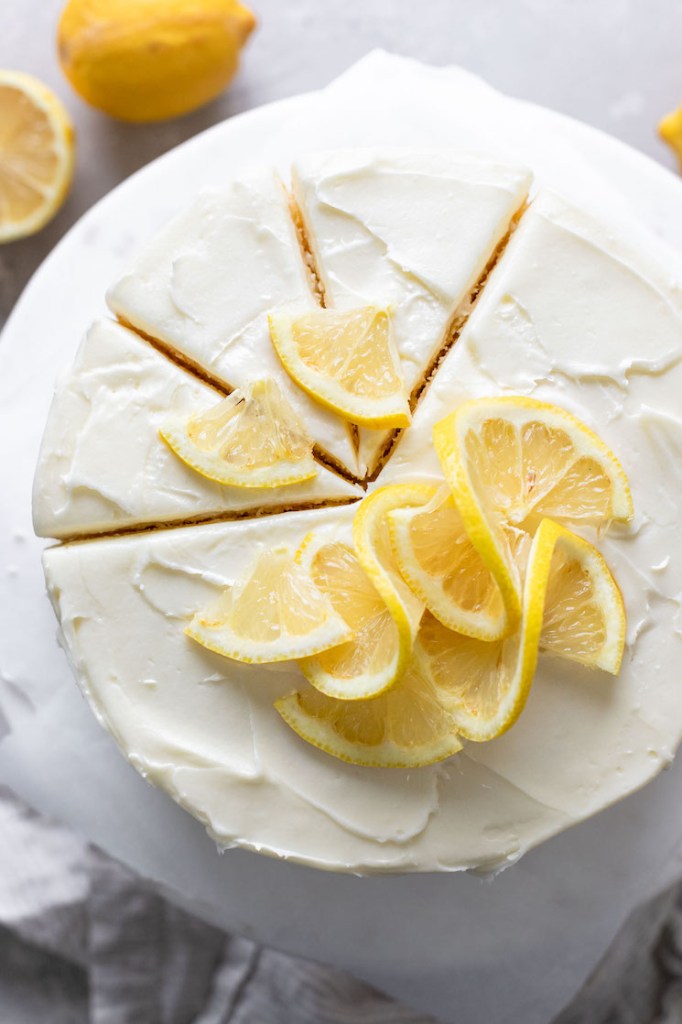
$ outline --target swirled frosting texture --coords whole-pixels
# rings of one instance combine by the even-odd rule
[[[682,501],[682,303],[675,273],[659,260],[655,244],[623,224],[607,225],[547,192],[533,202],[488,281],[459,340],[442,363],[378,482],[440,475],[431,444],[431,425],[462,399],[482,394],[527,393],[568,407],[598,431],[620,457],[631,480],[637,513],[631,526],[610,529],[599,540],[624,594],[628,617],[627,654],[618,680],[544,656],[525,712],[509,734],[487,744],[466,744],[463,752],[439,766],[408,772],[355,768],[303,744],[282,722],[272,707],[273,698],[303,682],[296,669],[238,666],[198,647],[183,634],[183,623],[221,587],[234,581],[265,545],[297,543],[313,527],[347,539],[353,508],[288,513],[278,518],[199,526],[53,548],[45,554],[46,575],[67,648],[85,693],[132,763],[200,819],[220,845],[237,844],[336,870],[358,871],[496,869],[517,858],[531,846],[641,786],[672,757],[682,732],[678,680],[682,641],[682,545],[678,530]]]
[[[174,364],[130,330],[104,318],[94,323],[83,340],[72,369],[57,387],[46,426],[35,476],[33,499],[34,528],[39,536],[66,537],[179,521],[260,512],[299,504],[349,500],[362,495],[360,489],[319,464],[317,478],[281,489],[248,489],[222,486],[187,467],[163,442],[158,431],[170,415],[194,415],[215,406],[224,396]]]
[[[391,307],[395,342],[408,392],[419,386],[443,343],[456,312],[466,302],[527,194],[532,177],[528,169],[488,159],[445,152],[359,152],[316,154],[299,159],[293,166],[293,192],[300,209],[328,305],[343,309],[373,303]],[[386,441],[385,431],[361,429],[359,451],[361,465],[371,472]]]

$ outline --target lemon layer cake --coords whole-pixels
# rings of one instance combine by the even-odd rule
[[[305,227],[327,304],[341,309],[379,302],[392,308],[396,346],[408,391],[417,391],[439,350],[444,346],[458,313],[464,314],[473,290],[526,198],[532,175],[524,168],[462,154],[353,151],[309,156],[296,162],[292,174],[293,190]],[[385,432],[360,430],[360,465],[372,474],[387,440]]]
[[[263,487],[258,502],[275,508],[294,489],[349,504],[80,540],[48,548],[44,560],[47,584],[74,671],[97,716],[135,767],[202,821],[219,845],[244,847],[339,871],[497,870],[540,842],[640,787],[674,756],[682,731],[676,680],[682,646],[679,511],[682,500],[682,314],[678,260],[632,223],[610,224],[542,190],[522,213],[511,235],[378,475],[363,495],[321,471],[313,481]],[[400,295],[390,291],[385,252],[372,241],[357,244],[371,287],[345,308],[322,310],[279,292],[271,304],[257,283],[258,341],[235,360],[254,384],[207,457],[204,442],[214,428],[197,411],[212,390],[122,327],[95,326],[49,420],[36,487],[37,526],[54,536],[113,530],[124,519],[164,526],[190,508],[248,507],[249,475],[227,489],[210,482],[218,464],[234,474],[242,424],[263,377],[286,394],[305,425],[344,421],[351,442],[359,419],[322,417],[323,399],[337,364],[377,346],[411,360],[399,341]],[[406,222],[417,239],[415,211],[434,194],[417,174],[405,176],[396,205],[363,188],[363,223]],[[172,311],[172,349],[188,353],[199,335],[203,364],[220,348],[221,378],[232,383],[230,347],[209,340],[196,320]],[[444,237],[433,238],[435,217],[424,216],[422,279],[440,295]],[[477,278],[485,252],[471,242],[471,274],[460,273],[462,295],[437,305],[441,329]],[[260,347],[284,340],[307,354],[303,371],[274,356],[258,365]],[[344,396],[369,415],[382,401],[351,373]],[[326,290],[335,285],[333,248],[314,257]],[[300,160],[298,167],[349,166],[349,154]],[[149,270],[150,309],[172,301]],[[182,287],[202,295],[203,272],[194,264]],[[175,402],[179,433],[156,438]],[[165,242],[158,251],[171,276],[183,272]],[[266,470],[277,473],[292,460],[276,446]],[[141,452],[117,425],[127,407]],[[137,271],[118,294],[147,292]],[[506,211],[511,217],[526,188],[520,176]],[[425,341],[413,357],[414,372],[430,358]],[[137,326],[159,338],[162,318]],[[350,241],[338,251],[339,268],[350,262]],[[423,292],[408,315],[419,325]],[[180,233],[196,228],[197,216],[186,218]],[[254,246],[253,225],[240,244]],[[266,216],[255,234],[270,235]]]
[[[223,485],[197,472],[175,455],[159,432],[173,417],[196,416],[214,409],[225,396],[172,362],[135,333],[112,321],[103,318],[90,327],[70,372],[58,386],[52,403],[35,477],[33,504],[35,530],[39,536],[68,537],[135,528],[142,525],[240,515],[309,504],[349,500],[361,496],[361,490],[318,462],[313,468],[314,476],[302,482],[279,488],[248,488]]]

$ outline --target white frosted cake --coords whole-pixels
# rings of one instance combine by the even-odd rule
[[[301,155],[287,184],[265,171],[201,197],[153,240],[107,295],[114,319],[94,323],[54,396],[35,478],[34,519],[37,534],[59,540],[43,557],[48,588],[78,682],[97,716],[135,768],[198,818],[220,847],[240,846],[339,871],[497,870],[534,845],[640,787],[674,756],[682,731],[676,672],[682,650],[679,510],[682,500],[682,298],[662,252],[636,225],[604,223],[551,192],[533,189],[528,169],[458,152],[347,152]]]

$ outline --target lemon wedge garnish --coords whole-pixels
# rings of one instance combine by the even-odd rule
[[[625,472],[613,453],[593,431],[564,409],[525,397],[509,397],[469,400],[433,427],[434,445],[469,538],[493,576],[503,597],[508,633],[517,626],[521,613],[521,581],[507,525],[531,531],[542,517],[602,527],[612,520],[628,521],[633,515],[632,499]]]
[[[320,403],[353,423],[375,428],[408,426],[411,418],[406,390],[392,336],[390,317],[388,311],[372,306],[344,311],[326,309],[295,316],[284,311],[269,315],[269,322],[273,344],[286,371],[299,386]]]
[[[410,659],[414,643],[424,609],[424,602],[412,592],[400,573],[391,543],[387,515],[394,509],[425,505],[431,497],[433,491],[428,485],[410,484],[397,484],[378,488],[359,504],[353,522],[353,543],[357,557],[363,569],[385,603],[398,629],[399,649],[396,667],[396,678],[405,670]]]
[[[225,485],[247,488],[273,488],[297,483],[314,477],[317,473],[317,465],[312,455],[313,442],[274,379],[266,379],[236,391],[207,411],[186,418],[172,417],[161,428],[160,435],[181,460],[202,475]]]
[[[74,131],[70,117],[59,99],[48,87],[30,75],[13,71],[0,71],[0,244],[30,235],[42,228],[56,213],[62,204],[72,180],[74,164]]]
[[[263,551],[250,572],[228,589],[212,604],[196,613],[185,632],[207,649],[231,659],[248,663],[270,663],[307,657],[348,640],[352,634],[350,628],[336,612],[328,598],[315,586],[308,573],[287,547]]]
[[[386,604],[368,577],[351,548],[342,542],[329,542],[314,538],[305,548],[303,561],[314,583],[329,599],[334,609],[354,632],[352,638],[340,645],[299,663],[307,679],[321,692],[338,699],[365,699],[381,693],[395,681],[398,672],[400,653],[400,638],[397,625]]]
[[[496,640],[504,634],[507,621],[501,594],[490,571],[469,539],[448,486],[433,487],[431,500],[424,506],[396,509],[387,515],[392,546],[401,575],[430,612],[444,625],[467,635],[486,640]]]
[[[425,656],[443,704],[451,714],[456,731],[472,741],[488,741],[508,730],[518,718],[528,697],[540,648],[617,674],[622,656],[625,632],[625,616],[621,594],[602,556],[591,544],[550,519],[542,521],[532,541],[526,574],[521,627],[510,637],[489,643],[450,631],[428,613],[424,618],[417,642]]]
[[[298,735],[312,745],[344,761],[370,767],[414,768],[434,763],[457,753],[462,746],[454,731],[451,716],[444,707],[426,664],[419,654],[415,654],[406,671],[392,688],[381,695],[368,700],[336,700],[309,687],[281,698],[274,704],[281,716]]]

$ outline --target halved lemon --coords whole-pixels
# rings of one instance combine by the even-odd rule
[[[262,552],[250,572],[228,589],[212,604],[196,613],[184,632],[207,649],[231,659],[248,663],[270,663],[307,657],[348,640],[353,632],[333,607],[328,597],[317,588],[289,548],[281,547]]]
[[[632,499],[626,475],[615,455],[593,431],[564,409],[525,397],[512,396],[469,400],[434,426],[433,442],[469,538],[494,577],[501,592],[508,620],[507,631],[517,627],[521,612],[521,579],[505,525],[509,524],[532,532],[541,518],[601,526],[612,520],[628,521],[633,515]]]
[[[429,614],[424,616],[417,643],[424,654],[444,707],[451,713],[455,729],[470,741],[487,741],[507,731],[518,718],[526,702],[536,667],[539,648],[615,673],[621,664],[625,632],[625,616],[620,592],[601,554],[588,542],[551,520],[543,520],[534,536],[529,555],[524,589],[523,616],[520,628],[508,638],[488,643],[449,630]]]
[[[405,670],[410,659],[415,639],[424,609],[424,602],[413,593],[401,575],[391,543],[387,515],[394,509],[426,505],[432,496],[432,488],[427,485],[411,484],[397,484],[378,488],[359,504],[353,522],[353,544],[360,564],[383,600],[396,624],[399,638],[399,650],[396,671],[396,678]]]
[[[451,716],[443,706],[425,661],[416,654],[406,671],[390,690],[369,700],[337,700],[308,687],[278,700],[275,706],[284,720],[299,736],[314,746],[340,759],[354,764],[372,767],[414,768],[434,763],[457,753],[462,746],[454,731]]]
[[[306,677],[319,691],[337,699],[366,699],[382,692],[394,683],[399,668],[400,640],[398,627],[386,604],[366,574],[352,549],[347,544],[337,541],[328,542],[323,537],[314,539],[305,547],[302,561],[318,589],[328,597],[334,609],[353,631],[352,638],[341,645],[298,662]]]
[[[411,418],[407,394],[392,336],[391,320],[388,311],[372,306],[344,311],[325,309],[300,315],[292,315],[284,311],[272,314],[269,318],[272,341],[285,369],[296,383],[321,404],[356,424],[376,428],[408,426]]]
[[[433,487],[431,500],[424,506],[395,509],[387,514],[392,546],[401,575],[430,612],[444,625],[467,635],[490,641],[500,638],[505,631],[507,620],[501,595],[493,576],[467,535],[462,519],[455,505],[449,486]],[[527,535],[517,539],[516,549]]]
[[[14,71],[0,71],[0,244],[34,234],[54,216],[62,204],[72,180],[74,165],[74,129],[69,115],[58,97],[42,82],[27,74]]]
[[[284,486],[310,479],[317,474],[317,465],[312,454],[313,442],[295,412],[275,381],[270,378],[254,382],[243,390],[237,390],[208,410],[186,418],[172,417],[160,428],[160,435],[180,459],[201,475],[225,485],[247,488],[271,488]]]

